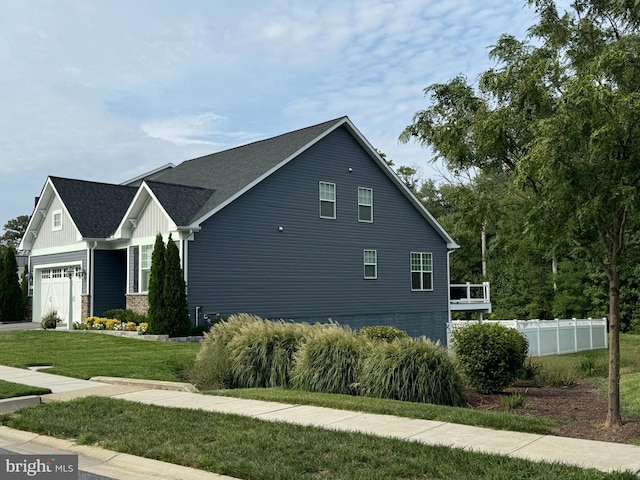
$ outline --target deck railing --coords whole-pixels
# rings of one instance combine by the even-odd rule
[[[468,282],[464,284],[450,284],[450,300],[451,304],[490,304],[490,282],[484,282],[480,284],[473,284]]]

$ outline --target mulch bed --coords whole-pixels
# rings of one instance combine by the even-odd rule
[[[607,411],[607,397],[599,389],[597,385],[588,382],[569,387],[513,387],[506,389],[503,394],[484,395],[473,391],[465,391],[470,407],[476,409],[502,411],[507,411],[501,404],[501,395],[519,393],[525,396],[524,404],[511,412],[523,415],[538,416],[556,419],[564,422],[563,426],[557,428],[554,434],[569,437],[620,443],[636,443],[640,441],[640,420],[623,416],[623,428],[613,430],[604,428]]]

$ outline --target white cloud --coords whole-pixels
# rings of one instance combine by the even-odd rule
[[[180,116],[168,119],[149,121],[142,124],[141,129],[147,136],[167,141],[179,146],[194,144],[219,145],[211,139],[218,131],[220,125],[225,121],[224,117],[211,113],[204,113],[204,114],[189,116]]]
[[[396,139],[416,111],[425,107],[423,88],[465,72],[471,80],[490,65],[487,48],[505,31],[522,37],[533,16],[531,11],[511,2],[463,0],[448,2],[429,0],[320,0],[314,3],[284,0],[229,2],[156,0],[89,2],[82,0],[7,2],[0,18],[0,170],[0,222],[28,212],[47,175],[58,175],[117,183],[168,162],[174,163],[347,114],[370,141],[400,165],[424,164],[430,153],[413,144],[399,145]]]

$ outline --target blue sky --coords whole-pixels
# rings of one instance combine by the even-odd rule
[[[492,65],[487,52],[503,32],[522,37],[535,20],[533,11],[521,1],[487,0],[436,1],[432,0],[240,0],[233,2],[199,0],[0,0],[0,226],[21,214],[30,214],[48,175],[118,183],[170,162],[174,163],[347,115],[374,146],[400,165],[417,167],[424,178],[440,175],[427,163],[432,154],[414,144],[398,144],[398,136],[411,121],[414,113],[427,105],[423,90],[429,84],[446,81],[461,73],[472,79]]]

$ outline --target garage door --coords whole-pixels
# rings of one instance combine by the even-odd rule
[[[56,268],[41,269],[40,279],[41,285],[41,308],[40,312],[43,317],[52,312],[57,312],[57,315],[66,323],[69,318],[69,295],[70,283],[69,279],[65,274],[70,267],[56,267]],[[81,297],[82,279],[80,267],[72,267],[74,274],[72,281],[73,321],[80,321],[81,309]]]

